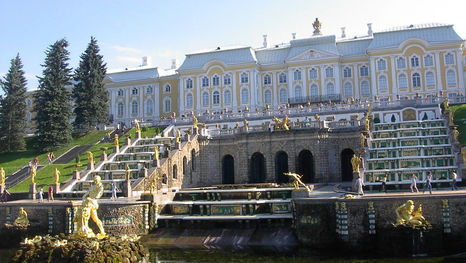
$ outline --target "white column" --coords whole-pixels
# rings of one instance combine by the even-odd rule
[[[335,63],[337,64],[334,64],[335,70],[335,77],[336,81],[335,86],[336,91],[338,91],[337,95],[338,93],[342,98],[343,96],[343,94],[341,88],[341,80],[340,76],[341,68],[339,63]]]
[[[361,98],[360,94],[359,79],[359,74],[358,65],[356,64],[355,63],[353,71],[354,81],[354,88],[355,92],[354,94],[354,98],[357,99]]]
[[[160,115],[160,102],[159,83],[155,83],[154,88],[154,99],[155,113],[155,117],[157,117],[157,119]]]
[[[443,89],[441,70],[440,63],[440,59],[439,52],[435,52],[436,68],[437,75],[436,79],[437,83],[437,93]]]
[[[115,97],[117,96],[114,94],[118,92],[118,89],[106,89],[110,92],[111,96],[111,101],[112,109],[111,109],[114,121],[114,123],[117,117],[117,109],[118,105],[116,105],[116,101]]]
[[[255,70],[251,70],[253,71],[250,71],[250,108],[251,111],[255,109],[256,103],[256,74]]]
[[[238,89],[236,81],[236,72],[231,72],[230,74],[232,83],[231,88],[232,86],[232,106],[234,112],[236,111],[238,106],[237,101],[237,89]]]
[[[200,112],[201,108],[201,76],[198,76],[197,79],[196,84],[197,82],[197,94],[196,99],[197,103],[196,104],[195,111]]]
[[[179,96],[178,100],[179,110],[178,114],[180,115],[185,112],[184,105],[184,86],[185,82],[180,75],[179,82]]]
[[[465,92],[464,81],[463,62],[461,50],[459,48],[456,52],[457,57],[457,61],[456,62],[459,79],[459,85],[458,87],[465,96],[464,90]]]
[[[398,86],[396,80],[395,62],[395,60],[393,56],[390,56],[391,63],[392,85],[392,94],[391,94],[393,98],[396,98],[396,96],[398,93]]]
[[[293,95],[293,73],[292,69],[289,68],[288,71],[289,78],[288,87],[288,98],[291,98]]]
[[[144,90],[143,86],[140,86],[138,89],[140,93],[139,96],[140,94],[140,101],[138,106],[139,106],[138,116],[138,120],[141,120],[144,116],[144,100],[143,96]]]
[[[131,88],[125,88],[125,92],[126,96],[125,97],[126,101],[125,105],[126,110],[125,114],[127,120],[128,119],[130,118],[129,103],[129,99],[131,92]]]
[[[279,95],[277,91],[277,86],[279,82],[279,78],[280,72],[276,72],[275,74],[276,76],[272,78],[273,92],[273,108],[277,108],[276,107],[278,104],[278,99]]]
[[[375,60],[372,56],[370,59],[370,65],[369,69],[371,72],[371,84],[372,96],[371,100],[375,99],[374,98],[374,96],[379,95],[377,94],[376,81],[376,69]]]
[[[307,84],[307,71],[308,71],[305,67],[302,72],[302,78],[303,84],[302,91],[302,95],[304,98],[308,96],[308,94],[307,89],[308,91]]]
[[[320,76],[321,81],[320,94],[319,94],[320,96],[327,95],[326,93],[325,84],[325,66],[321,65],[320,68],[321,78]]]

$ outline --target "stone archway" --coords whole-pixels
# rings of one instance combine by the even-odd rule
[[[234,176],[234,158],[230,155],[225,155],[222,160],[222,184],[233,184],[235,183]]]
[[[257,152],[252,155],[251,159],[250,168],[249,183],[264,183],[265,181],[265,159],[262,153],[258,152]]]
[[[314,162],[312,153],[308,150],[303,150],[299,153],[298,158],[298,174],[302,175],[302,176],[301,180],[305,183],[314,183],[315,181],[315,173]]]
[[[289,181],[289,177],[283,174],[284,173],[289,172],[288,165],[288,155],[285,151],[280,151],[276,153],[275,158],[275,181],[278,183],[288,183]]]
[[[350,183],[353,179],[353,175],[352,168],[351,159],[354,154],[354,151],[348,148],[346,149],[344,149],[341,153],[341,171],[342,181],[345,182],[349,181]]]

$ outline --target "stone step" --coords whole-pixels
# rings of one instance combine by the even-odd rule
[[[258,189],[232,189],[228,190],[218,189],[203,190],[191,191],[182,190],[177,192],[175,196],[173,201],[193,201],[204,200],[208,201],[229,200],[257,200],[286,199],[291,198],[291,193],[293,188],[260,188]]]
[[[220,215],[210,216],[206,216],[194,215],[190,216],[186,215],[160,215],[156,218],[159,220],[217,220],[221,221],[242,220],[249,220],[272,219],[292,219],[293,215],[290,213],[285,213],[281,214],[266,214],[244,215],[236,215],[234,216],[230,215],[218,216]]]
[[[161,212],[162,215],[190,215],[211,216],[215,215],[228,216],[226,215],[232,216],[247,215],[251,216],[257,214],[277,214],[292,213],[292,207],[291,200],[286,200],[284,203],[276,200],[269,202],[263,202],[242,200],[241,202],[222,202],[206,204],[176,204],[166,205]]]

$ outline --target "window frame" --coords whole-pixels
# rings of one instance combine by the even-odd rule
[[[279,84],[282,84],[287,83],[287,76],[286,74],[282,72],[282,73],[279,74]]]
[[[210,104],[209,92],[205,91],[203,92],[202,93],[202,98],[201,96],[202,102],[202,107],[208,107]]]
[[[223,81],[224,85],[231,85],[231,78],[230,74],[225,74],[223,78]]]
[[[240,95],[241,94],[240,98],[241,100],[241,104],[248,104],[249,102],[249,92],[248,88],[244,87],[242,87],[240,93],[241,91]]]
[[[131,114],[132,116],[137,115],[138,115],[138,111],[139,105],[137,101],[135,100],[134,99],[131,103]]]
[[[207,76],[203,76],[205,77],[202,77],[201,82],[201,86],[204,87],[209,87],[209,78]]]
[[[370,84],[368,80],[364,79],[366,80],[362,80],[360,85],[361,89],[361,95],[364,96],[370,96],[371,94]],[[367,93],[365,92],[366,90],[366,85],[364,84],[367,84]]]
[[[406,75],[407,74],[403,72],[403,73],[398,74],[397,81],[398,79],[398,88],[401,89],[408,89],[409,87],[408,80]],[[404,86],[401,85],[403,84]],[[402,78],[403,76],[403,80]]]
[[[425,67],[429,67],[434,66],[434,59],[432,55],[431,54],[427,54],[423,57],[424,61],[424,65]],[[430,64],[426,63],[429,62],[430,62]],[[430,59],[427,59],[428,58]]]
[[[364,65],[359,68],[360,72],[358,73],[360,73],[360,77],[368,77],[369,75],[369,68],[365,65]]]
[[[398,57],[396,61],[397,69],[406,69],[406,59],[403,57]]]
[[[378,78],[378,90],[381,91],[388,91],[388,79],[386,75],[379,75]],[[383,77],[384,81],[382,83],[382,79]],[[385,85],[382,85],[383,84]]]
[[[249,83],[249,74],[245,72],[243,72],[242,74],[241,72],[240,79],[241,84],[245,84]]]
[[[271,76],[269,74],[265,74],[264,77],[263,81],[264,85],[271,85]]]
[[[193,94],[190,92],[189,91],[186,95],[185,100],[185,104],[187,108],[192,108],[194,104],[193,101],[194,103]]]
[[[326,78],[333,78],[334,76],[334,71],[333,67],[329,66],[328,68],[327,66],[325,70]]]
[[[385,59],[381,58],[377,60],[377,69],[378,71],[382,71],[387,70],[387,63]]]
[[[413,88],[420,88],[422,87],[421,78],[421,74],[418,72],[413,72],[411,76],[411,83]]]
[[[223,93],[223,100],[224,104],[231,104],[232,102],[232,94],[230,90],[231,89],[225,89]],[[227,95],[226,95],[228,92],[229,96],[227,101]]]
[[[313,68],[309,70],[309,79],[318,79],[318,72],[316,68]]]
[[[346,78],[351,78],[352,76],[352,71],[350,67],[345,67],[343,71],[343,77]]]
[[[212,94],[212,104],[215,105],[220,105],[220,92],[217,90],[215,90]]]
[[[219,82],[220,84],[220,78],[219,76],[215,74],[212,78],[212,86],[216,87],[220,85]]]
[[[186,81],[186,89],[192,89],[193,87],[193,80],[190,78],[189,77]]]

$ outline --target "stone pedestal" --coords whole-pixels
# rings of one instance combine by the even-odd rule
[[[106,153],[107,152],[102,152],[101,157],[101,161],[108,161],[108,157]]]
[[[54,194],[57,194],[60,190],[60,185],[61,184],[58,183],[54,184],[53,190]]]
[[[73,173],[73,179],[78,180],[80,180],[80,172],[77,170],[76,169]]]
[[[121,190],[123,191],[123,193],[125,197],[132,197],[132,193],[131,182],[130,180],[126,180],[123,187],[125,188]]]
[[[136,136],[135,134],[136,138],[137,139],[141,139],[141,131],[136,131]]]
[[[30,199],[35,200],[36,200],[37,191],[36,186],[36,184],[34,183],[30,185],[29,196]]]
[[[131,145],[131,138],[127,137],[126,140],[126,145],[129,145],[127,146]]]
[[[87,170],[94,170],[95,166],[94,168],[94,163],[90,162],[88,162],[87,166]]]
[[[119,151],[119,146],[114,146],[113,152],[116,154],[117,154],[121,151]]]
[[[292,191],[292,193],[291,197],[294,198],[306,198],[310,197],[310,193],[307,192],[306,189],[296,189]]]

